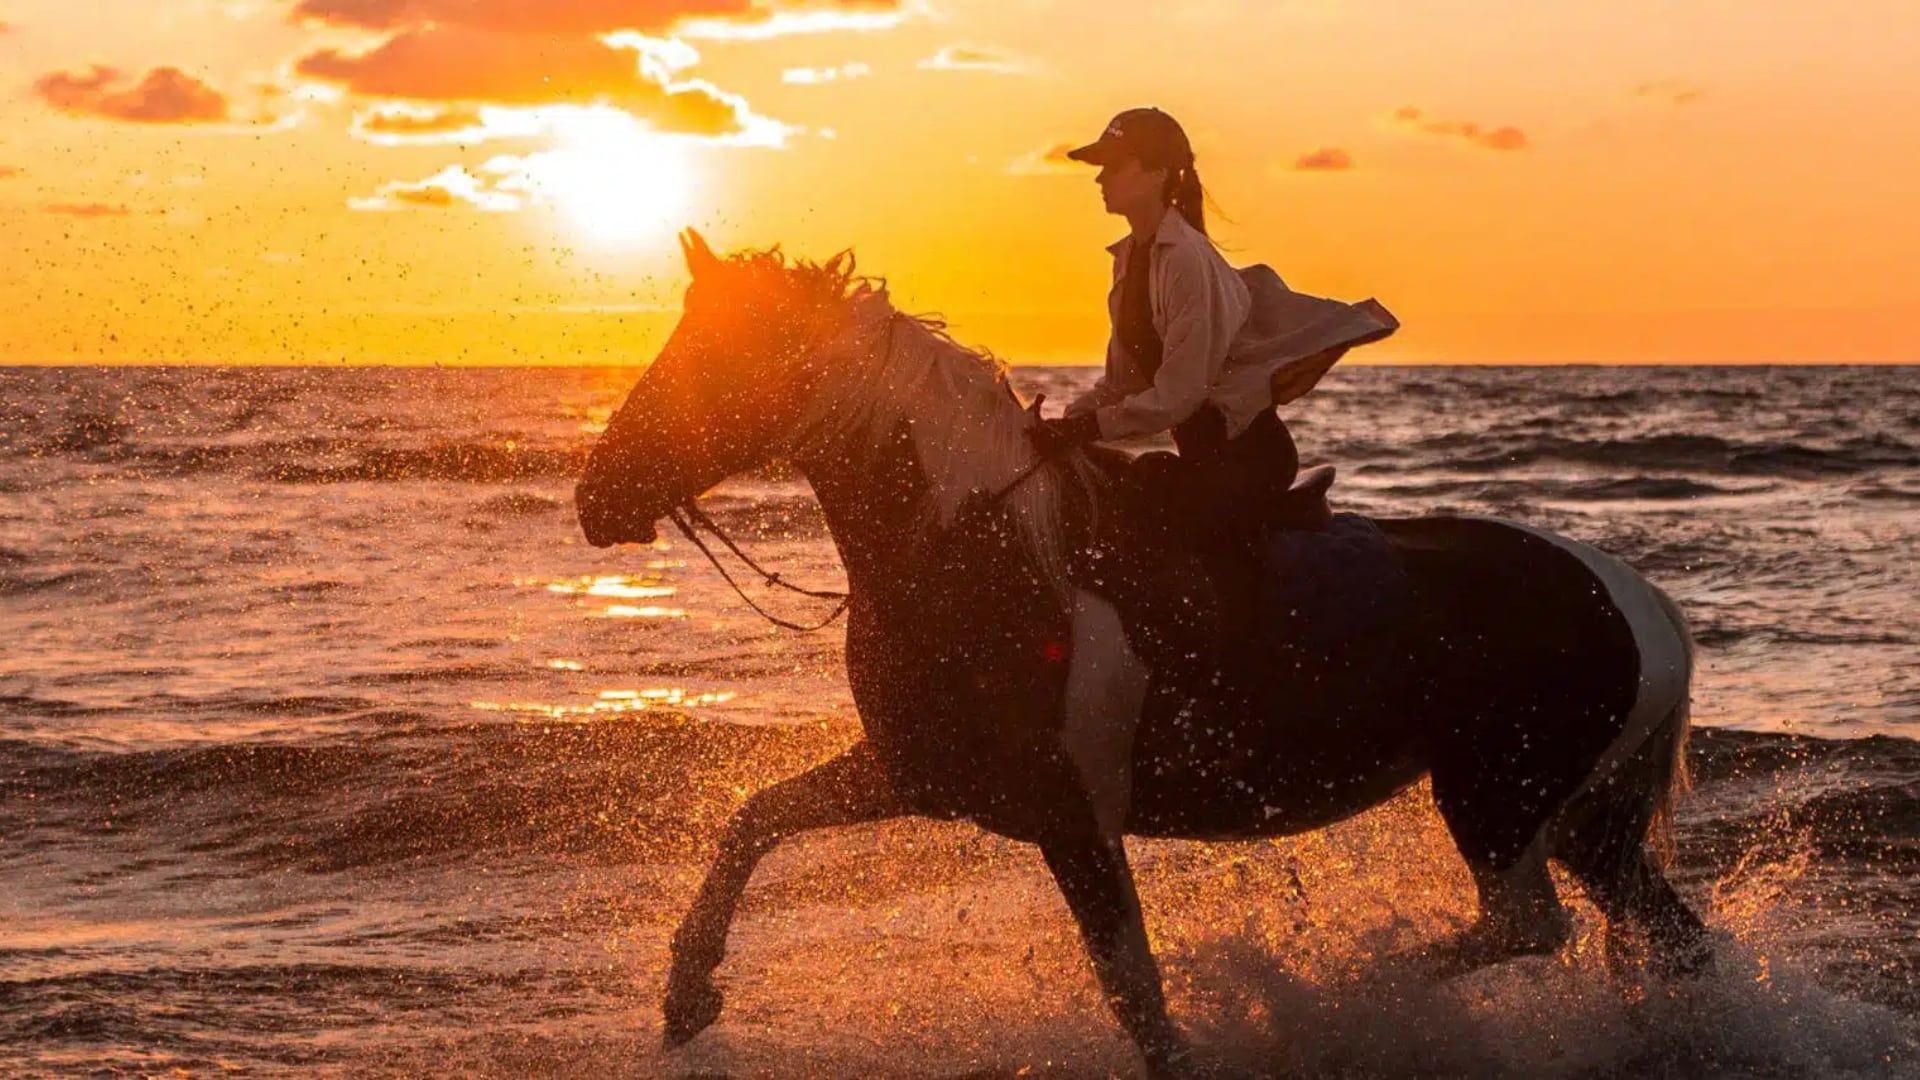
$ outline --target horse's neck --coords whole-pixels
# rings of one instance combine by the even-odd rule
[[[834,409],[821,426],[830,437],[809,447],[801,463],[819,498],[857,591],[885,581],[938,530],[952,524],[970,494],[1000,492],[1035,461],[1021,407],[995,367],[911,318],[895,315],[888,306],[876,314],[891,321],[890,329],[855,335],[885,352],[866,365],[850,364],[848,382],[826,387]],[[1060,483],[1055,470],[1043,470],[1008,493],[1004,503],[1045,570],[1064,581],[1064,561],[1060,553]]]

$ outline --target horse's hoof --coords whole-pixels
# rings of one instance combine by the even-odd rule
[[[1147,1056],[1148,1075],[1154,1080],[1255,1080],[1254,1074],[1221,1060],[1203,1056],[1184,1040],[1171,1047]]]
[[[1389,981],[1445,982],[1491,966],[1526,957],[1553,955],[1570,937],[1570,924],[1563,919],[1547,919],[1523,931],[1496,928],[1484,920],[1458,934],[1381,964],[1379,974]]]
[[[663,1006],[664,1024],[663,1042],[669,1050],[681,1046],[712,1024],[718,1018],[723,1006],[723,997],[709,978],[704,976],[684,977],[670,976],[668,992]]]

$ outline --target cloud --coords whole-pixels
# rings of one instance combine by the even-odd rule
[[[1032,151],[1013,160],[1006,169],[1009,174],[1025,176],[1069,173],[1091,175],[1086,166],[1066,157],[1075,144],[1062,142],[1041,150]]]
[[[1526,149],[1530,144],[1524,132],[1513,126],[1488,127],[1472,121],[1438,120],[1430,119],[1423,109],[1410,105],[1404,105],[1395,110],[1392,116],[1396,122],[1427,134],[1460,138],[1487,149],[1506,151]]]
[[[755,14],[745,18],[691,18],[676,25],[677,35],[700,39],[741,40],[761,40],[793,35],[845,32],[872,32],[890,29],[927,10],[924,0],[843,0],[839,3],[817,4],[812,6],[792,5],[771,9],[757,9]]]
[[[868,64],[855,62],[832,68],[787,68],[782,73],[782,82],[790,84],[811,85],[837,81],[843,81],[866,76],[872,72]]]
[[[116,88],[123,74],[110,66],[94,65],[88,74],[56,72],[40,77],[33,88],[45,102],[68,113],[147,123],[206,123],[229,120],[229,106],[226,97],[205,83],[171,66],[155,68],[131,88]]]
[[[942,48],[934,55],[918,61],[916,67],[926,70],[966,71],[1010,75],[1034,74],[1035,67],[1030,61],[994,50],[970,46],[951,45]]]
[[[1353,161],[1349,152],[1343,149],[1322,147],[1314,150],[1297,158],[1292,167],[1300,171],[1341,171],[1353,169]]]
[[[1676,77],[1647,81],[1637,84],[1632,91],[1635,96],[1660,101],[1677,107],[1686,105],[1698,100],[1706,94],[1706,88]]]
[[[433,26],[456,26],[516,35],[589,36],[620,31],[675,31],[692,37],[770,37],[788,34],[883,28],[894,25],[913,14],[897,0],[816,0],[810,3],[765,4],[754,0],[297,0],[291,11],[292,19],[376,31],[394,31]]]
[[[742,97],[681,73],[701,60],[688,38],[750,38],[891,26],[922,11],[924,0],[364,0],[283,0],[292,20],[378,33],[380,39],[355,48],[336,45],[310,51],[293,65],[310,92],[379,100],[386,106],[356,116],[354,135],[379,144],[475,142],[497,137],[537,135],[554,126],[551,109],[610,106],[642,121],[653,131],[736,145],[779,146],[800,130],[757,114]],[[866,75],[865,65],[812,72],[813,81]],[[441,118],[454,110],[481,117],[480,126]],[[809,74],[794,74],[787,81],[808,81]]]
[[[397,181],[381,186],[373,196],[350,198],[348,204],[350,209],[358,211],[392,211],[412,207],[442,209],[466,206],[489,212],[508,212],[520,209],[525,200],[511,192],[498,190],[459,165],[452,165],[421,181]]]
[[[480,109],[460,106],[443,108],[415,106],[403,103],[389,103],[355,115],[351,132],[360,139],[384,145],[398,145],[432,143],[469,143],[481,141],[491,135]]]
[[[746,128],[744,102],[700,82],[671,83],[628,50],[591,37],[522,36],[476,31],[455,26],[412,29],[395,35],[369,51],[353,54],[327,49],[301,58],[295,68],[301,75],[334,83],[357,95],[425,102],[480,102],[523,106],[608,102],[647,120],[661,131],[712,136],[735,134]]]
[[[23,174],[23,170],[18,166],[0,165],[0,180],[12,179],[18,177]]]
[[[88,218],[129,216],[133,211],[124,204],[90,203],[50,203],[45,205],[44,209],[47,213]]]
[[[428,25],[456,25],[510,33],[588,35],[626,29],[641,30],[666,28],[678,19],[701,15],[745,15],[753,10],[749,0],[477,0],[297,0],[290,15],[294,20],[371,30],[388,31]]]

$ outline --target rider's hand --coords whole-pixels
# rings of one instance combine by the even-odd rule
[[[1029,436],[1042,456],[1049,457],[1073,447],[1097,441],[1101,435],[1095,412],[1088,412],[1076,416],[1059,418],[1041,419],[1028,429]]]

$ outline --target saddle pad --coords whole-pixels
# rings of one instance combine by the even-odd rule
[[[1276,636],[1276,644],[1317,649],[1334,647],[1385,629],[1402,610],[1410,594],[1407,572],[1383,531],[1371,519],[1353,514],[1335,514],[1328,529],[1313,531],[1277,530],[1264,537],[1261,607],[1264,625]]]

